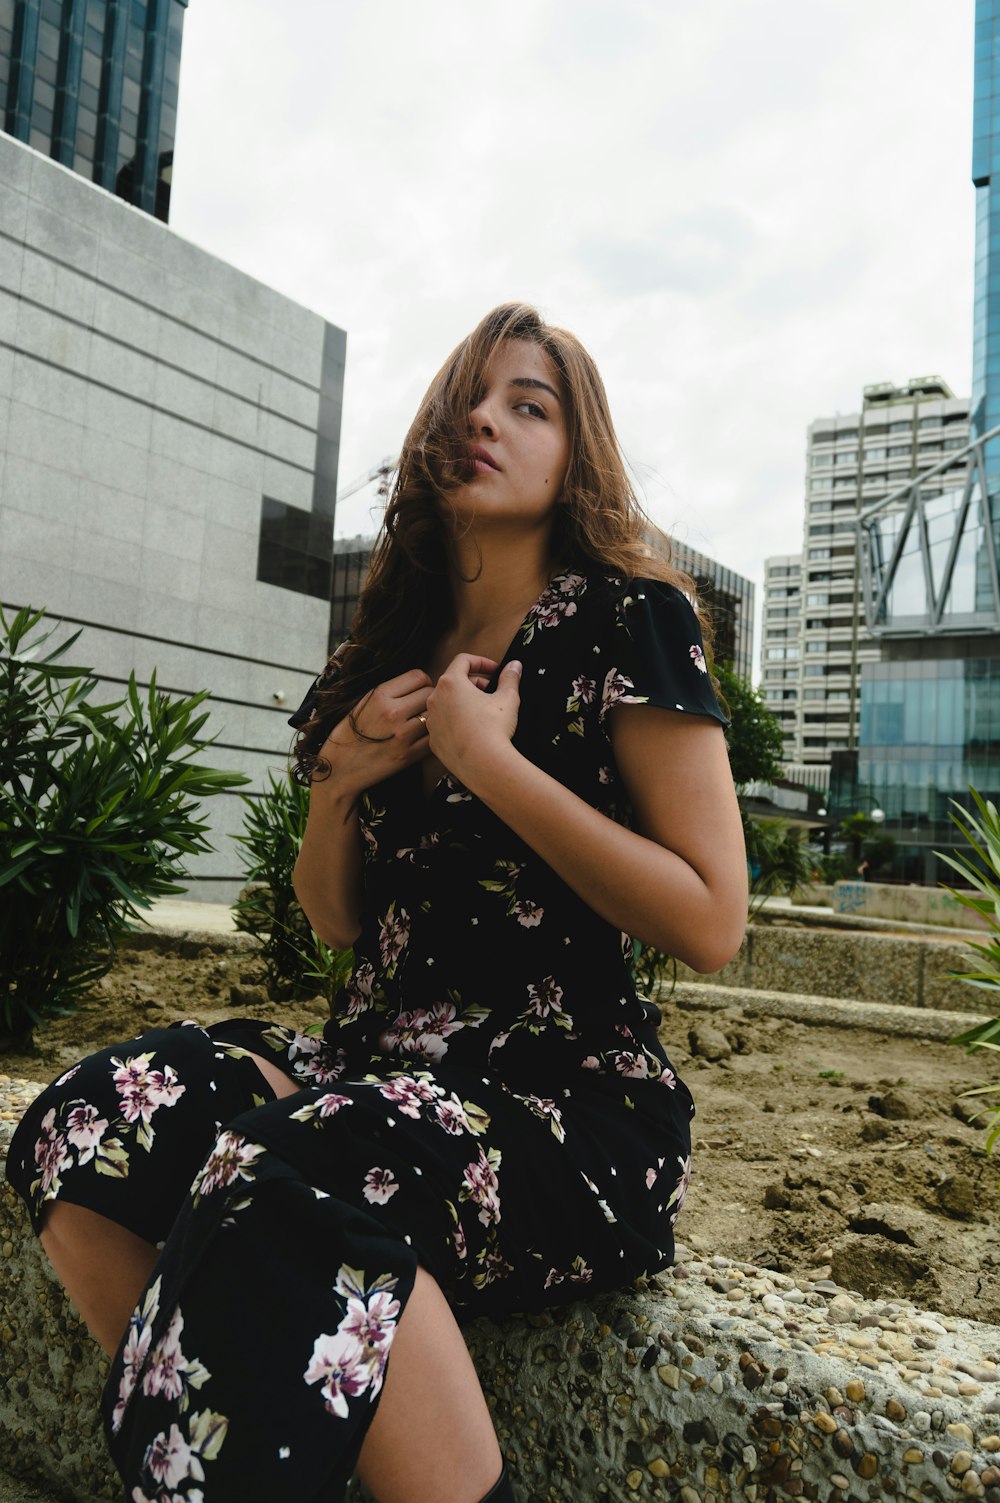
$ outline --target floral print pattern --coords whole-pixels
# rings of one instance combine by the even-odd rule
[[[104,1403],[109,1437],[132,1503],[223,1503],[231,1497],[259,1497],[336,1496],[353,1468],[420,1260],[456,1307],[493,1315],[569,1301],[666,1264],[690,1175],[690,1099],[658,1041],[655,1012],[637,995],[630,971],[631,944],[587,908],[552,870],[449,773],[425,799],[417,770],[407,769],[363,798],[364,902],[354,968],[321,1035],[247,1020],[153,1031],[69,1070],[34,1103],[14,1138],[9,1173],[35,1215],[73,1179],[74,1197],[166,1247],[114,1361]],[[654,704],[720,719],[690,604],[667,585],[568,570],[549,583],[509,647],[523,662],[517,748],[606,816],[627,824],[631,813],[611,749],[607,720],[621,704]],[[247,1051],[270,1057],[301,1089],[275,1101]],[[257,1324],[245,1267],[286,1269],[259,1291],[269,1313]],[[332,1278],[326,1248],[338,1248]]]

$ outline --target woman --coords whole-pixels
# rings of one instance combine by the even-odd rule
[[[157,1031],[85,1062],[42,1095],[12,1144],[9,1172],[28,1201],[48,1254],[93,1331],[116,1354],[104,1402],[110,1445],[133,1500],[335,1499],[355,1467],[380,1503],[466,1503],[511,1497],[495,1435],[455,1318],[561,1304],[667,1265],[689,1171],[690,1097],[657,1042],[658,1011],[638,998],[629,972],[630,934],[707,972],[721,967],[741,944],[747,901],[740,820],[696,617],[670,567],[647,548],[595,365],[576,340],[520,305],[494,310],[444,364],[411,427],[354,630],[296,716],[298,775],[311,783],[309,822],[294,880],[305,912],[328,944],[355,947],[355,969],[321,1041],[247,1021]]]

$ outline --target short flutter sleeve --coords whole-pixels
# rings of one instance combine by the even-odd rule
[[[305,726],[313,717],[314,712],[317,708],[319,693],[330,686],[340,670],[340,657],[349,643],[345,642],[337,648],[318,677],[314,681],[298,709],[289,717],[287,723],[297,730]]]
[[[644,704],[710,717],[727,726],[729,722],[714,693],[697,617],[687,597],[675,587],[657,580],[637,579],[614,585],[614,619],[609,646],[611,664],[604,679],[601,712],[602,723],[608,711],[621,704]]]

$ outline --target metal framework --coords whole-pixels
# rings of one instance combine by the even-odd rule
[[[997,536],[1000,525],[1000,477],[993,475],[990,489],[984,452],[986,445],[1000,436],[1000,425],[885,498],[860,511],[856,523],[856,540],[867,629],[876,637],[1000,633],[1000,579],[998,575]],[[963,485],[929,496],[923,491],[928,482],[962,461],[968,461]],[[961,557],[965,578],[973,580],[973,598],[969,602],[959,598],[963,582],[956,579],[956,567]],[[951,527],[950,536],[931,534],[942,523]]]

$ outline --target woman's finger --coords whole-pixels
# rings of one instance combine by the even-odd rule
[[[494,674],[498,666],[497,661],[487,657],[465,653],[458,653],[445,672],[449,674],[456,673],[468,677],[486,676],[488,678]]]

